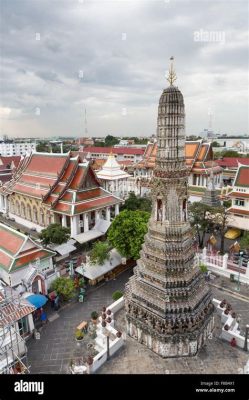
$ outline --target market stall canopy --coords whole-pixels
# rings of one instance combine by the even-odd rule
[[[55,247],[53,247],[53,250],[57,252],[62,256],[68,254],[73,251],[77,249],[76,248],[74,245],[76,241],[72,239],[71,238],[68,242]]]
[[[110,252],[110,257],[108,261],[107,259],[103,265],[98,265],[84,264],[82,268],[82,266],[77,267],[75,271],[82,275],[90,280],[94,280],[100,277],[114,269],[114,268],[122,263],[122,258],[120,254],[118,253],[116,249],[112,249]]]
[[[237,239],[241,234],[241,230],[236,228],[231,228],[225,233],[224,237],[225,235],[225,238],[230,239]]]
[[[37,308],[39,308],[46,304],[46,303],[48,300],[46,296],[39,294],[32,294],[26,298],[26,300]]]
[[[99,219],[95,225],[93,229],[83,233],[74,236],[74,239],[81,244],[97,238],[103,236],[107,231],[111,224],[111,222],[101,219]]]

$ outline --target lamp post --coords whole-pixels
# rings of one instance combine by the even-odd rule
[[[242,266],[242,258],[244,253],[245,252],[241,251],[239,253],[239,272],[238,277],[237,286],[236,290],[239,291],[240,291],[240,274]]]

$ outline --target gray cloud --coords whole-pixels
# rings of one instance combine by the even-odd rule
[[[2,0],[2,40],[1,47],[3,56],[1,66],[2,87],[1,107],[12,110],[4,115],[0,128],[0,135],[26,136],[73,135],[78,136],[84,132],[83,108],[87,108],[89,135],[103,135],[109,133],[120,135],[148,135],[156,132],[157,103],[162,90],[167,84],[165,78],[169,57],[174,54],[176,60],[177,84],[184,94],[187,114],[187,132],[197,134],[208,124],[208,108],[214,109],[214,128],[229,133],[248,133],[248,36],[247,32],[248,18],[246,1],[208,1],[153,0],[113,1],[41,0]],[[211,41],[195,41],[195,32],[207,32]],[[212,39],[212,32],[219,32],[225,39],[223,44]],[[41,108],[40,116],[35,115],[35,107]],[[121,115],[124,106],[127,110],[127,116]],[[41,40],[36,40],[38,32]]]

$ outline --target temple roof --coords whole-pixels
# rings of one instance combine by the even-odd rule
[[[13,180],[6,185],[1,190],[6,193],[10,194],[15,192],[40,199],[50,210],[60,213],[71,215],[90,210],[95,210],[98,204],[103,207],[122,202],[122,200],[105,191],[100,187],[100,183],[96,175],[88,162],[81,162],[80,156],[72,157],[70,153],[66,154],[35,153],[26,158],[16,172]],[[114,159],[107,163],[107,170],[109,174],[114,171],[123,177],[129,175],[122,171]]]
[[[249,165],[245,165],[239,164],[234,183],[234,187],[242,187],[249,188]]]
[[[108,180],[116,180],[126,178],[128,178],[130,175],[123,171],[120,167],[115,158],[111,153],[100,171],[96,172],[97,176],[99,179]]]
[[[185,149],[186,165],[192,170],[197,171],[195,172],[210,170],[213,168],[214,171],[221,171],[221,167],[217,166],[216,162],[212,160],[213,153],[210,144],[206,143],[201,140],[195,141],[189,141],[185,142]],[[155,163],[157,150],[157,143],[149,143],[146,148],[143,160],[140,161],[133,167],[138,168],[147,168],[152,169],[155,167]]]
[[[56,254],[55,253],[45,249],[40,245],[33,241],[30,237],[19,232],[1,223],[0,224],[0,266],[9,272],[12,272],[16,270],[23,267],[31,262],[35,262],[37,259],[41,259],[50,257]]]

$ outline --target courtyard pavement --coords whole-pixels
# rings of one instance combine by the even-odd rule
[[[112,297],[113,292],[117,290],[124,291],[124,286],[132,272],[132,268],[119,275],[116,280],[106,282],[96,288],[91,288],[87,290],[87,297],[85,303],[73,302],[66,307],[49,315],[49,319],[54,316],[55,319],[44,326],[41,331],[41,336],[39,340],[32,338],[27,342],[28,352],[28,363],[31,367],[30,372],[34,374],[57,374],[59,373],[64,374],[69,373],[69,366],[71,360],[84,354],[83,348],[76,343],[75,336],[76,327],[84,320],[91,321],[91,311],[101,312],[103,306],[107,306],[113,302]]]
[[[30,372],[34,374],[68,374],[71,359],[86,358],[86,343],[92,341],[85,337],[83,346],[76,343],[74,334],[78,324],[84,320],[90,321],[91,312],[96,310],[100,312],[103,306],[107,306],[112,303],[112,293],[116,290],[124,291],[124,286],[133,270],[128,270],[119,275],[116,280],[106,282],[96,288],[92,288],[88,291],[85,303],[73,302],[66,307],[51,315],[54,319],[42,328],[40,340],[30,339],[28,343],[28,361],[31,366]],[[220,319],[216,316],[213,337],[196,357],[190,358],[163,359],[142,345],[127,336],[124,347],[98,370],[97,374],[204,374],[208,373],[213,374],[238,374],[247,362],[249,354],[236,348],[231,347],[229,343],[219,339],[221,328]],[[218,278],[210,282],[217,287],[212,286],[213,297],[221,300],[225,299],[232,305],[233,309],[241,317],[241,330],[244,330],[245,324],[249,322],[249,287],[243,286],[240,293],[232,293],[225,291],[234,289],[229,280]],[[117,329],[125,333],[124,309],[115,316]],[[244,298],[238,297],[243,293]]]

